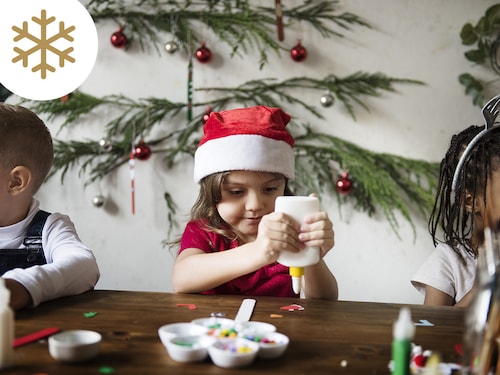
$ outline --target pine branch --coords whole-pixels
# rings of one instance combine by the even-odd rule
[[[371,26],[367,21],[356,15],[348,12],[340,14],[333,14],[335,7],[340,2],[336,1],[324,1],[317,4],[305,4],[288,10],[284,7],[283,15],[292,21],[299,22],[305,22],[310,24],[320,33],[322,37],[328,38],[333,36],[340,37],[345,37],[342,33],[327,26],[325,22],[332,23],[344,30],[351,30],[351,25],[361,26],[371,28]],[[270,13],[274,12],[274,8],[263,8]]]
[[[297,77],[278,82],[273,78],[249,81],[235,88],[210,87],[197,89],[199,91],[212,91],[222,93],[228,92],[228,96],[213,100],[212,104],[222,108],[231,102],[250,103],[255,105],[262,104],[279,107],[281,101],[293,105],[299,105],[319,118],[323,117],[315,108],[298,98],[291,95],[286,91],[298,89],[315,90],[323,92],[329,90],[339,101],[343,103],[350,115],[355,119],[354,103],[358,104],[366,110],[370,109],[363,100],[362,96],[371,96],[376,97],[380,96],[382,91],[395,92],[394,84],[413,84],[424,85],[421,81],[388,77],[382,73],[374,73],[358,72],[343,78],[339,78],[332,74],[322,79],[314,79],[306,77]]]
[[[88,176],[87,184],[102,178],[128,162],[132,145],[144,140],[155,154],[162,155],[168,169],[181,158],[193,156],[201,134],[202,113],[186,124],[185,117],[187,103],[174,103],[165,99],[151,98],[135,100],[119,95],[97,98],[81,93],[74,93],[66,103],[59,100],[33,103],[32,108],[36,113],[48,113],[52,116],[65,116],[63,127],[80,120],[82,116],[88,115],[100,106],[114,107],[118,115],[105,125],[102,138],[111,141],[111,150],[103,150],[98,140],[55,142],[55,158],[53,172],[61,170],[61,183],[70,169],[78,168],[80,176],[84,174]],[[291,127],[292,134],[302,129],[301,134],[296,134],[297,178],[294,184],[298,191],[312,191],[338,194],[332,177],[345,168],[356,181],[356,187],[352,194],[356,209],[367,211],[371,215],[380,208],[395,231],[397,224],[394,212],[398,211],[411,223],[407,204],[403,200],[403,195],[424,214],[428,214],[432,201],[429,195],[433,187],[434,169],[429,163],[413,161],[390,155],[373,153],[329,135],[315,132],[310,126],[299,125],[294,121],[295,127]],[[226,94],[205,103],[193,103],[193,107],[209,107],[214,111],[225,109],[232,103],[238,103],[243,106],[266,105],[278,107],[300,106],[321,119],[321,114],[312,106],[287,92],[295,90],[330,90],[343,103],[354,118],[355,103],[365,109],[370,110],[358,95],[379,96],[381,90],[394,91],[394,83],[421,83],[416,81],[388,77],[380,73],[371,74],[359,72],[342,79],[332,75],[319,80],[302,77],[289,79],[279,82],[273,79],[251,80],[235,88],[205,88],[200,90],[213,91],[219,94]],[[162,129],[154,133],[156,138],[151,136],[153,129]]]
[[[275,9],[268,7],[251,8],[248,1],[216,1],[206,2],[184,1],[138,1],[132,2],[121,0],[92,0],[87,7],[95,22],[106,19],[113,19],[123,27],[126,34],[130,36],[130,40],[138,40],[143,50],[151,42],[159,52],[161,48],[159,35],[163,32],[171,33],[174,39],[184,52],[191,53],[201,41],[203,34],[199,30],[210,29],[220,41],[230,46],[232,50],[232,55],[241,55],[255,48],[259,51],[261,68],[267,61],[267,51],[271,50],[277,54],[286,48],[275,40]],[[343,30],[350,30],[352,25],[370,27],[369,23],[350,13],[335,14],[338,1],[323,1],[317,4],[307,4],[284,10],[283,14],[292,21],[309,23],[324,37],[343,37],[342,33],[332,28],[336,26]]]
[[[348,171],[349,175],[354,181],[355,186],[348,197],[355,200],[355,208],[365,211],[371,216],[380,208],[397,235],[398,224],[394,213],[399,211],[407,221],[412,223],[409,206],[416,208],[426,219],[432,208],[438,175],[439,167],[437,163],[431,163],[419,160],[406,159],[402,157],[383,153],[379,154],[363,149],[353,144],[330,135],[315,132],[307,126],[307,133],[295,137],[297,183],[294,188],[304,194],[321,191],[338,195],[335,176],[339,176],[344,171]],[[317,181],[322,181],[318,186]]]

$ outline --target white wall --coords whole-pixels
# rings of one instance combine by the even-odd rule
[[[304,63],[293,62],[286,53],[279,57],[270,53],[270,63],[260,72],[257,57],[230,58],[226,47],[207,32],[207,44],[216,55],[213,64],[202,65],[195,62],[194,87],[224,86],[232,87],[251,79],[270,77],[281,79],[305,75],[320,78],[332,73],[340,77],[359,71],[382,72],[390,76],[424,81],[427,86],[397,85],[397,93],[385,93],[379,98],[367,99],[371,112],[356,107],[357,121],[353,121],[339,104],[326,109],[320,106],[318,93],[304,93],[304,100],[318,107],[327,120],[311,119],[318,128],[373,150],[439,162],[452,134],[473,123],[481,123],[480,109],[474,107],[457,80],[459,73],[466,72],[491,79],[491,72],[473,66],[465,60],[459,35],[462,25],[468,22],[475,23],[488,7],[496,2],[492,0],[371,0],[339,1],[341,11],[351,12],[365,19],[373,26],[372,30],[356,27],[343,38],[324,39],[305,25],[285,30],[285,44],[291,48],[299,37],[310,54]],[[98,183],[83,187],[84,179],[73,170],[62,186],[57,176],[44,185],[38,195],[44,209],[68,213],[73,219],[82,238],[96,253],[102,274],[97,288],[159,291],[172,291],[170,273],[175,255],[161,244],[167,237],[167,210],[162,196],[167,189],[179,206],[177,218],[181,223],[186,219],[198,190],[192,179],[192,161],[187,159],[172,170],[165,170],[160,156],[153,156],[149,161],[136,163],[136,215],[131,215],[129,172],[126,166]],[[424,220],[416,216],[414,220],[417,228],[416,239],[408,222],[400,219],[402,239],[398,239],[382,215],[370,218],[346,204],[340,212],[337,200],[324,198],[323,205],[335,223],[336,245],[327,257],[328,265],[338,278],[341,300],[421,303],[422,297],[410,286],[409,278],[433,248]],[[165,97],[172,101],[186,101],[187,58],[181,52],[172,55],[143,52],[138,47],[125,51],[110,46],[109,37],[118,27],[112,21],[97,24],[100,41],[98,60],[94,70],[80,90],[93,95],[122,94],[133,98],[150,97]],[[59,133],[58,120],[48,124],[56,138],[67,139],[74,138],[98,140],[104,136],[105,115],[91,116]],[[95,208],[91,200],[100,192],[108,198],[104,208]],[[298,108],[286,108],[293,115],[307,120],[311,116]],[[195,102],[204,100],[203,94],[195,93]],[[285,2],[297,6],[302,0]],[[164,42],[171,40],[171,35],[164,35]],[[173,232],[180,234],[181,226]]]

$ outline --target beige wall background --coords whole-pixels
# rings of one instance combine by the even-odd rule
[[[318,107],[326,121],[310,120],[320,129],[372,150],[438,162],[444,154],[452,134],[471,124],[483,122],[479,108],[473,106],[456,77],[463,72],[471,72],[477,77],[491,80],[491,71],[471,65],[464,57],[459,32],[466,22],[475,23],[495,1],[489,0],[363,0],[351,0],[338,2],[339,11],[352,12],[368,21],[374,29],[354,27],[352,31],[344,31],[345,38],[324,39],[304,24],[285,29],[285,44],[291,48],[299,37],[310,54],[304,63],[293,62],[286,53],[278,57],[271,53],[269,63],[260,71],[256,56],[230,58],[228,49],[212,35],[206,34],[207,43],[215,54],[213,64],[194,64],[194,87],[234,86],[251,79],[274,77],[281,79],[305,75],[318,78],[331,73],[342,77],[357,71],[382,72],[390,76],[424,81],[426,86],[396,85],[397,92],[366,100],[371,112],[356,108],[356,122],[338,104],[326,109],[320,106],[318,93],[304,93],[304,100]],[[93,249],[100,265],[102,275],[97,287],[101,289],[171,291],[171,272],[175,254],[162,243],[180,234],[197,194],[197,187],[192,180],[192,161],[187,159],[168,171],[159,156],[155,155],[146,162],[136,162],[136,215],[131,214],[129,171],[127,165],[102,180],[84,187],[85,178],[74,169],[62,185],[57,176],[47,182],[38,193],[43,209],[68,213],[74,221],[82,239]],[[425,220],[415,216],[416,238],[410,225],[401,218],[398,239],[382,215],[371,217],[354,210],[348,201],[340,210],[337,200],[323,196],[322,203],[334,222],[336,234],[336,246],[326,257],[327,263],[338,279],[341,299],[348,300],[412,303],[422,303],[422,297],[410,284],[411,275],[433,249]],[[118,26],[111,21],[97,23],[100,45],[96,66],[80,90],[93,95],[121,94],[134,98],[165,97],[172,101],[186,101],[187,57],[182,53],[158,55],[155,51],[141,51],[137,46],[126,51],[113,48],[108,40]],[[78,124],[59,131],[60,118],[47,123],[56,139],[100,139],[104,134],[103,127],[113,114],[105,112],[87,117]],[[168,189],[178,206],[177,219],[181,225],[174,230],[172,237],[167,237],[167,209],[162,196]],[[101,193],[108,199],[104,208],[93,207],[92,198]],[[287,108],[291,114],[306,120],[310,115],[297,108]],[[301,4],[302,0],[284,1],[285,7]],[[204,101],[203,93],[195,93],[194,101]],[[491,97],[500,89],[491,85]],[[164,42],[171,40],[171,35],[162,35]],[[271,2],[253,1],[257,5]],[[19,98],[11,97],[8,101],[14,102]]]

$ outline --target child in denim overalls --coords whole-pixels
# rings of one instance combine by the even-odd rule
[[[39,202],[34,196],[49,172],[53,158],[53,146],[49,131],[41,119],[28,109],[18,106],[0,103],[0,274],[11,293],[11,308],[19,309],[29,306],[36,306],[42,302],[59,297],[81,293],[94,287],[100,276],[96,260],[91,250],[81,242],[69,217],[58,213],[49,214],[39,209]]]

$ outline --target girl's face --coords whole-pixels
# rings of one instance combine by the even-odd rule
[[[274,211],[274,205],[276,197],[284,195],[286,183],[285,177],[279,174],[265,172],[243,171],[233,171],[226,176],[222,184],[221,199],[216,207],[221,218],[235,230],[242,238],[246,242],[254,240],[257,234],[258,226],[263,216]]]

